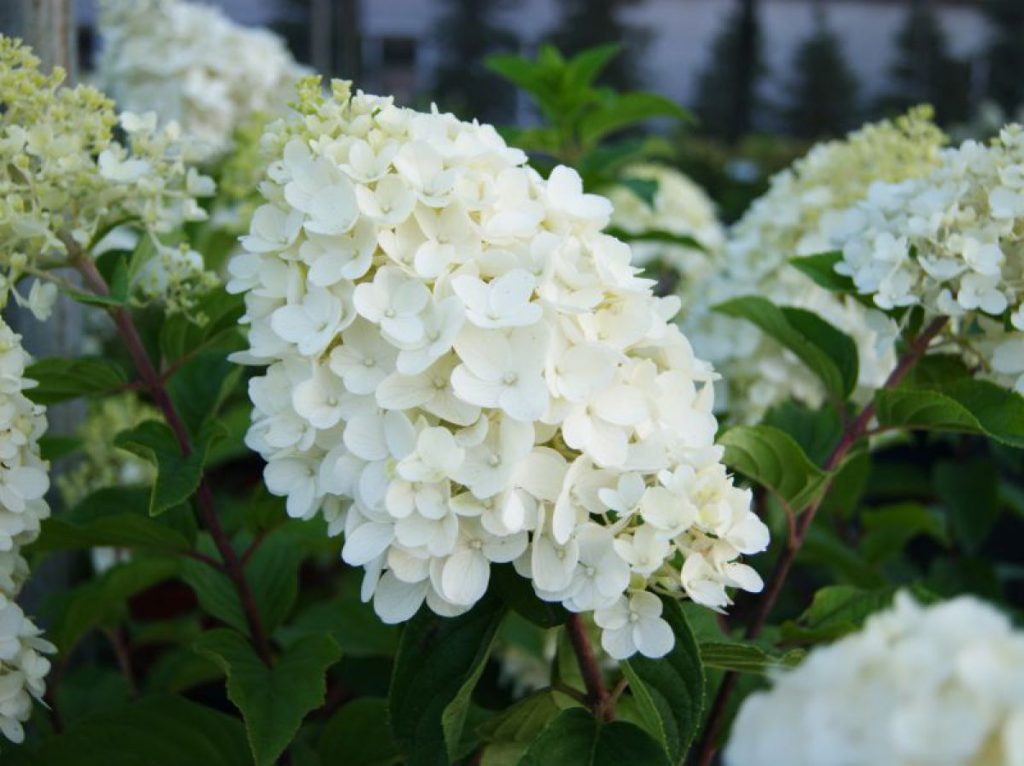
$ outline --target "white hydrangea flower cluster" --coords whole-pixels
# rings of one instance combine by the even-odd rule
[[[676,283],[676,291],[683,298],[684,308],[691,302],[690,293],[694,285],[710,276],[725,244],[725,232],[718,219],[715,206],[704,190],[679,170],[663,164],[645,163],[629,167],[623,174],[624,181],[656,182],[657,188],[650,203],[633,190],[621,184],[609,189],[608,196],[613,205],[612,226],[630,235],[659,232],[692,238],[701,248],[696,248],[677,243],[639,240],[631,243],[635,265],[647,267],[654,265],[670,270]]]
[[[120,108],[135,112],[155,111],[163,122],[175,121],[213,157],[230,149],[235,132],[250,120],[282,112],[298,80],[308,72],[293,59],[282,39],[268,30],[239,26],[214,6],[175,0],[101,0],[99,23],[104,45],[98,66],[100,86],[115,99]]]
[[[6,255],[0,274],[0,301],[12,296],[45,320],[56,294],[55,287],[38,283],[26,298],[13,289],[20,277],[67,264],[71,250],[85,251],[115,223],[137,230],[152,244],[153,255],[135,277],[133,289],[139,297],[165,299],[169,306],[186,306],[195,287],[209,282],[199,255],[180,244],[165,244],[162,237],[188,221],[202,221],[207,215],[196,199],[214,193],[214,182],[190,167],[188,149],[174,124],[157,130],[155,115],[122,114],[119,123],[126,137],[123,142],[113,138],[118,119],[111,102],[95,89],[60,87],[65,75],[59,69],[46,76],[39,71],[39,60],[17,41],[0,35],[0,236]]]
[[[858,291],[872,296],[874,303],[884,309],[920,305],[927,315],[952,317],[945,340],[963,352],[967,361],[988,376],[1024,393],[1024,127],[1008,125],[989,146],[971,140],[942,153],[941,163],[930,175],[900,183],[874,185],[864,201],[848,211],[832,240],[844,253],[835,270],[852,277]]]
[[[20,553],[21,547],[33,541],[38,535],[41,521],[50,515],[45,495],[49,487],[47,464],[40,458],[38,442],[46,428],[45,408],[32,403],[23,392],[36,384],[23,376],[29,358],[20,343],[20,338],[0,319],[0,733],[13,742],[21,742],[24,737],[23,724],[31,715],[33,698],[42,699],[50,664],[44,655],[56,651],[53,645],[41,638],[41,632],[23,612],[15,600],[29,574],[27,563]]]
[[[859,386],[864,392],[880,387],[895,363],[893,345],[899,328],[880,311],[868,309],[851,296],[842,297],[818,286],[789,263],[790,258],[824,252],[832,248],[832,234],[843,225],[845,209],[865,195],[874,182],[899,181],[924,175],[937,165],[944,136],[930,120],[930,112],[922,107],[898,119],[868,125],[842,140],[818,144],[803,158],[771,179],[769,191],[758,199],[730,231],[724,257],[712,277],[693,286],[696,304],[686,307],[683,328],[699,354],[709,359],[723,374],[729,386],[724,404],[736,421],[759,421],[765,411],[791,397],[814,408],[824,400],[824,388],[797,358],[749,322],[712,312],[713,305],[749,294],[767,298],[777,305],[811,310],[852,337],[859,351]]]
[[[868,619],[862,630],[828,646],[814,649],[797,668],[777,674],[772,690],[753,694],[744,703],[734,723],[724,762],[730,766],[862,766],[882,764],[889,766],[1013,766],[1024,763],[1024,633],[1013,630],[1010,621],[993,607],[968,596],[932,606],[921,606],[907,593],[900,593],[893,607]]]
[[[262,188],[268,203],[256,211],[243,255],[231,261],[229,290],[245,292],[250,348],[238,360],[270,367],[249,386],[255,412],[247,443],[268,461],[264,480],[294,517],[326,516],[331,533],[345,532],[343,560],[366,569],[363,593],[387,623],[408,620],[424,602],[442,616],[463,613],[484,595],[492,564],[512,563],[541,596],[577,612],[594,611],[609,654],[663,656],[674,642],[656,593],[684,595],[716,609],[731,603],[725,588],[761,589],[760,578],[737,558],[766,548],[768,530],[750,509],[750,492],[733,486],[714,441],[712,369],[695,358],[683,334],[669,322],[679,298],[658,299],[630,264],[630,247],[601,232],[612,212],[607,198],[584,193],[577,173],[559,166],[546,181],[488,125],[461,122],[450,114],[419,113],[335,83],[332,99],[312,80],[303,83],[297,117],[274,125],[264,139],[279,153]]]

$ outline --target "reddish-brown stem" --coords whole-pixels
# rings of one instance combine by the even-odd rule
[[[127,682],[132,695],[137,694],[137,686],[131,656],[131,649],[129,645],[123,628],[117,627],[106,631],[112,647],[120,670]]]
[[[794,561],[807,536],[813,521],[831,486],[830,478],[818,497],[803,511],[780,556],[764,593],[758,600],[758,607],[745,632],[746,639],[753,639],[760,635],[777,600]],[[730,672],[723,679],[709,714],[697,762],[698,766],[711,766],[716,752],[716,744],[725,719],[728,702],[737,682],[737,674]],[[931,322],[910,344],[885,382],[882,388],[893,388],[900,384],[913,367],[926,352],[931,343],[947,322],[947,317],[938,317]],[[853,447],[870,432],[868,428],[875,415],[875,405],[873,400],[864,407],[853,421],[849,423],[824,464],[825,471],[830,473],[837,469]]]
[[[266,665],[271,664],[272,656],[268,635],[265,630],[251,589],[245,577],[243,565],[221,524],[214,507],[213,495],[206,480],[202,477],[196,496],[196,505],[203,524],[210,534],[223,562],[223,569],[235,588],[257,653]],[[192,452],[192,443],[187,427],[174,406],[164,381],[154,367],[151,361],[129,311],[117,306],[109,308],[110,314],[143,383],[174,435],[182,454],[186,456]],[[108,285],[91,260],[85,256],[75,259],[86,285],[99,296],[109,295]]]
[[[586,629],[579,614],[572,613],[566,623],[566,630],[580,669],[587,692],[588,703],[596,715],[606,720],[611,720],[614,712],[609,703],[609,695],[604,683],[600,668],[594,655]]]

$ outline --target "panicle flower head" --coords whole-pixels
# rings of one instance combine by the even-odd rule
[[[38,535],[41,521],[50,515],[45,495],[49,488],[48,465],[40,456],[38,441],[46,429],[45,408],[30,401],[23,392],[36,384],[23,376],[29,359],[21,345],[19,337],[0,319],[0,732],[10,741],[21,742],[24,736],[23,724],[31,715],[32,699],[42,699],[49,662],[44,656],[56,649],[41,637],[41,632],[14,601],[28,575],[28,566],[20,552],[21,547],[33,541]]]
[[[117,224],[139,230],[152,246],[154,257],[135,275],[134,290],[142,298],[169,298],[171,304],[187,303],[188,288],[210,281],[195,257],[182,255],[181,246],[166,244],[162,238],[186,221],[203,220],[207,215],[195,199],[213,194],[212,182],[189,166],[187,146],[181,142],[178,127],[172,124],[158,131],[154,115],[115,114],[113,104],[96,90],[85,86],[61,87],[64,72],[40,73],[38,60],[17,40],[0,36],[0,239],[4,244],[4,256],[0,261],[0,302],[12,295],[44,319],[55,296],[53,289],[37,287],[27,298],[15,291],[15,284],[24,274],[67,264],[70,255],[86,251]],[[114,138],[119,123],[125,140]],[[158,271],[167,278],[153,278]]]
[[[730,766],[845,766],[852,764],[885,764],[889,766],[1011,766],[1024,760],[1024,637],[1000,611],[969,596],[930,606],[921,606],[909,595],[901,592],[891,608],[868,619],[862,630],[825,647],[815,648],[797,668],[775,674],[773,688],[748,696],[734,722],[724,761]]]
[[[737,558],[765,549],[768,530],[750,510],[750,492],[734,487],[714,443],[712,372],[671,322],[679,298],[658,299],[632,266],[629,246],[601,232],[613,212],[608,199],[584,192],[578,174],[563,166],[546,179],[527,166],[524,153],[506,145],[494,128],[436,112],[420,113],[336,83],[331,99],[310,81],[302,84],[295,115],[270,127],[263,144],[277,154],[262,188],[267,203],[256,210],[243,254],[231,261],[229,290],[245,293],[250,347],[238,360],[269,367],[249,385],[254,411],[247,443],[268,460],[264,478],[271,492],[286,497],[288,514],[305,519],[322,513],[332,534],[345,533],[343,560],[366,569],[363,594],[388,623],[409,619],[424,602],[442,616],[465,612],[485,594],[492,564],[512,564],[542,598],[596,614],[609,654],[662,656],[673,644],[656,593],[685,595],[719,610],[730,603],[726,588],[761,589],[756,573]]]
[[[864,200],[848,210],[833,235],[833,244],[843,251],[835,270],[852,278],[859,292],[871,296],[875,304],[885,310],[919,306],[927,317],[950,316],[944,338],[960,350],[968,364],[1003,385],[1024,392],[1024,127],[1011,124],[987,146],[971,140],[942,152],[939,165],[928,175],[901,183],[875,184]]]
[[[766,410],[792,396],[810,406],[818,406],[825,396],[821,384],[794,356],[749,323],[713,312],[713,305],[748,294],[764,297],[779,305],[805,309],[817,313],[853,338],[859,351],[859,385],[864,392],[882,384],[895,362],[893,349],[898,327],[881,312],[867,309],[851,297],[841,297],[818,286],[789,263],[790,258],[833,250],[832,236],[844,223],[844,210],[864,196],[875,182],[897,182],[925,175],[937,165],[944,135],[932,122],[929,108],[920,107],[897,119],[867,125],[845,139],[817,144],[807,155],[771,179],[770,188],[731,229],[723,258],[712,276],[694,286],[695,305],[684,307],[684,329],[698,353],[713,361],[729,385],[726,406],[736,419],[750,422],[758,420]]]
[[[101,87],[114,98],[120,108],[137,112],[155,111],[162,121],[176,121],[188,135],[200,143],[210,156],[222,154],[232,147],[236,131],[255,119],[282,111],[293,91],[294,83],[307,72],[296,63],[281,38],[266,30],[239,26],[214,6],[178,0],[100,0],[100,27],[105,42],[98,69]]]

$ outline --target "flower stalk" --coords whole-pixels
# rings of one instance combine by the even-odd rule
[[[255,650],[265,664],[271,665],[272,657],[269,639],[258,610],[253,593],[245,576],[244,567],[217,515],[212,493],[206,479],[202,476],[196,498],[196,505],[203,524],[210,534],[223,562],[222,568],[237,592]],[[151,361],[129,311],[120,307],[110,307],[109,312],[143,383],[173,433],[183,455],[188,456],[193,449],[189,433],[169,394],[164,380],[154,367]],[[86,285],[98,296],[110,295],[109,286],[92,261],[79,252],[74,261]]]
[[[760,635],[777,600],[794,561],[805,540],[815,517],[831,487],[831,477],[822,492],[798,517],[794,531],[781,554],[764,595],[758,600],[758,607],[745,632],[746,639],[754,639]],[[698,759],[698,766],[711,766],[717,749],[717,741],[725,720],[728,703],[738,679],[736,672],[729,672],[723,679],[709,714]],[[940,316],[931,321],[910,344],[885,382],[882,388],[893,388],[899,385],[927,351],[931,343],[947,323],[948,317]],[[876,413],[874,400],[866,404],[854,420],[849,423],[823,466],[826,472],[831,473],[838,468],[854,446],[867,435],[870,424]]]

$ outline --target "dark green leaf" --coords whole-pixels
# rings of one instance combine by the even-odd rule
[[[402,757],[392,739],[388,718],[388,700],[377,698],[362,698],[347,703],[327,721],[321,733],[317,748],[322,765],[343,764],[347,766],[389,766],[400,763]]]
[[[34,761],[39,766],[149,766],[251,766],[242,725],[237,719],[179,697],[155,696],[142,698],[115,710],[101,712],[74,723],[61,734],[42,743]]]
[[[190,360],[179,369],[170,380],[168,390],[178,412],[195,438],[199,435],[204,425],[217,418],[220,409],[242,378],[242,367],[228,361],[223,353],[214,351],[200,354]]]
[[[976,553],[991,533],[1000,512],[999,477],[995,466],[989,459],[977,458],[964,461],[947,460],[938,462],[933,469],[933,483],[937,493],[949,512],[956,537],[968,552]]]
[[[325,671],[340,657],[340,649],[328,635],[311,636],[296,643],[269,668],[258,657],[247,640],[241,634],[225,629],[217,629],[203,634],[196,642],[196,650],[218,663],[227,675],[228,696],[242,713],[250,746],[257,766],[271,766],[293,739],[306,713],[323,704],[326,691]]]
[[[66,655],[87,632],[97,627],[114,625],[126,615],[128,598],[158,583],[176,576],[180,568],[180,560],[174,558],[152,557],[139,557],[118,565],[96,578],[74,588],[59,599],[59,617],[49,630],[49,637],[57,646],[62,655]]]
[[[832,251],[813,255],[791,258],[790,263],[820,286],[833,292],[848,293],[856,293],[856,286],[850,277],[837,273],[834,268],[837,263],[842,260],[842,253],[838,251]]]
[[[759,425],[755,426],[736,426],[725,432],[718,441],[725,447],[724,461],[728,466],[775,493],[795,511],[801,511],[820,491],[827,475],[810,461],[798,444],[786,433],[772,426]]]
[[[700,654],[702,662],[708,667],[744,673],[763,673],[774,668],[794,666],[802,659],[805,653],[801,650],[792,650],[781,654],[771,653],[754,643],[729,640],[723,641],[700,643]]]
[[[142,488],[117,487],[101,489],[90,495],[70,511],[43,521],[40,537],[33,543],[32,550],[39,552],[54,550],[77,549],[104,546],[147,549],[166,552],[182,552],[190,547],[191,537],[185,532],[194,521],[186,508],[180,508],[154,519],[148,515],[149,490]]]
[[[564,624],[569,614],[560,604],[543,600],[538,597],[529,581],[517,574],[511,564],[492,566],[491,573],[491,580],[502,601],[520,615],[539,627],[549,628]]]
[[[578,704],[565,695],[549,690],[542,690],[530,695],[486,721],[478,730],[484,743],[481,766],[510,766],[517,764],[533,740],[548,726],[551,721],[565,709]]]
[[[228,577],[221,571],[210,566],[203,562],[192,559],[187,559],[182,562],[182,578],[192,589],[196,596],[200,607],[205,613],[238,630],[244,632],[248,630],[247,622],[239,600],[237,592]]]
[[[572,708],[561,713],[534,741],[520,761],[518,766],[669,766],[670,762],[661,746],[640,727],[624,722],[599,723],[583,708]]]
[[[865,558],[874,563],[883,562],[899,554],[912,539],[919,536],[928,536],[942,544],[949,543],[942,517],[920,504],[907,502],[863,511],[861,517],[865,532],[860,545],[861,551]]]
[[[115,445],[149,460],[157,468],[157,477],[152,490],[149,512],[155,516],[187,501],[198,489],[210,444],[222,433],[215,424],[204,432],[197,441],[192,452],[187,457],[183,456],[174,434],[164,422],[150,420],[117,435]]]
[[[705,680],[700,650],[677,600],[665,598],[663,617],[671,625],[676,644],[667,656],[656,660],[637,655],[622,664],[633,698],[637,701],[645,728],[661,744],[671,763],[681,762],[700,726],[705,697]]]
[[[41,359],[29,365],[24,377],[37,381],[39,385],[26,391],[27,396],[33,401],[39,404],[49,405],[83,396],[92,396],[111,392],[127,384],[127,376],[119,365],[106,359],[84,357],[69,359],[51,357]]]
[[[452,762],[459,743],[471,693],[482,670],[504,610],[495,598],[487,597],[466,614],[452,618],[440,618],[424,607],[404,629],[395,661],[389,697],[389,708],[394,736],[406,758],[406,766],[446,766]]]
[[[779,308],[765,298],[749,295],[724,302],[714,307],[717,312],[749,321],[796,355],[823,383],[826,389],[835,399],[844,400],[856,386],[858,361],[856,347],[852,339],[812,313],[794,308]]]
[[[658,94],[641,92],[629,92],[609,98],[602,105],[585,116],[580,122],[580,137],[585,145],[595,144],[607,135],[639,124],[655,118],[669,118],[685,122],[691,121],[692,117],[689,112],[676,102]]]
[[[622,229],[610,228],[607,233],[619,239],[629,242],[653,242],[684,247],[706,253],[706,248],[694,237],[661,230],[646,230],[634,233]],[[631,183],[640,179],[627,179],[623,184]]]
[[[371,605],[360,600],[357,594],[346,594],[332,600],[313,603],[294,617],[278,631],[278,637],[286,644],[314,632],[329,632],[341,648],[346,657],[358,657],[391,656],[398,647],[398,630],[396,626],[386,625],[374,613]]]
[[[824,587],[816,593],[810,607],[794,622],[788,622],[782,626],[782,636],[789,643],[816,643],[822,641],[830,641],[857,630],[868,616],[889,606],[897,589],[891,586],[870,590],[841,585]]]
[[[842,432],[842,422],[835,408],[825,405],[815,411],[791,399],[769,410],[762,420],[762,424],[775,427],[785,432],[797,442],[809,458],[817,465],[823,465],[837,443]]]

